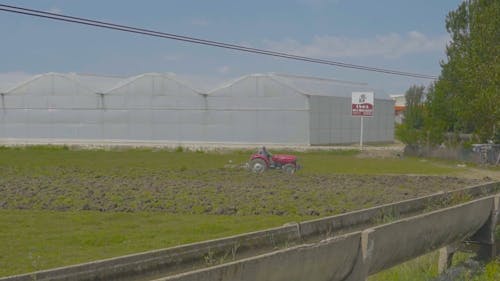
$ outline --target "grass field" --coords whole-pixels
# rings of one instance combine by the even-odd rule
[[[92,211],[66,212],[19,210],[0,210],[0,269],[0,276],[34,271],[42,269],[111,257],[131,253],[174,246],[199,241],[283,225],[284,223],[301,219],[297,217],[273,216],[258,217],[254,216],[186,215],[173,215],[156,212],[142,213],[107,213]]]
[[[0,200],[0,208],[65,211],[87,210],[120,212],[151,211],[165,212],[171,214],[254,215],[275,215],[324,216],[433,193],[441,190],[461,187],[479,182],[475,180],[450,177],[443,175],[458,175],[465,169],[408,158],[404,159],[391,158],[387,159],[361,158],[353,151],[297,153],[305,168],[293,177],[274,171],[257,176],[237,168],[227,168],[248,160],[249,152],[214,153],[153,151],[149,150],[114,151],[74,151],[50,148],[32,148],[28,149],[0,149],[1,189],[4,196]],[[409,173],[416,175],[411,177],[404,175]]]
[[[248,159],[251,151],[226,151],[214,153],[142,149],[115,151],[91,150],[73,150],[63,147],[30,147],[26,148],[0,148],[0,276],[15,274],[176,245],[281,225],[286,222],[306,220],[314,217],[334,214],[480,183],[483,179],[464,178],[463,175],[470,172],[468,167],[457,167],[456,163],[398,157],[378,158],[366,157],[355,151],[317,151],[296,153],[305,168],[292,177],[273,170],[259,177],[236,167]]]

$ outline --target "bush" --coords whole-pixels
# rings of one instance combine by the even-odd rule
[[[421,144],[423,139],[423,135],[422,131],[414,128],[409,128],[406,123],[396,125],[395,132],[396,138],[402,142],[408,145],[416,145]]]

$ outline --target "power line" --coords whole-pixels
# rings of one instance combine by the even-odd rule
[[[353,84],[363,86],[368,86],[368,83],[351,81],[336,79],[320,77],[315,77],[302,75],[298,75],[282,73],[270,73],[273,75],[290,78],[294,78],[311,80],[320,81],[332,82],[349,84]]]
[[[336,61],[319,59],[262,49],[247,47],[244,46],[209,40],[151,30],[124,25],[115,24],[107,22],[93,20],[85,18],[64,15],[20,7],[0,4],[0,11],[13,13],[48,19],[97,27],[126,32],[157,37],[210,46],[258,54],[284,58],[289,59],[314,63],[334,66],[375,72],[394,75],[435,80],[439,77],[436,76],[400,71],[352,64],[344,63]]]

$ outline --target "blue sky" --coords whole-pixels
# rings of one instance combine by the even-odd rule
[[[0,0],[1,4],[13,5],[112,22],[178,34],[319,58],[355,64],[433,75],[438,75],[440,71],[439,61],[445,59],[444,50],[449,37],[445,29],[445,18],[449,11],[456,9],[461,0],[382,0],[376,1],[362,0],[295,0],[283,1],[177,0],[126,1],[63,0],[12,1]],[[0,81],[22,79],[28,75],[49,72],[67,72],[90,73],[128,76],[148,72],[173,72],[202,83],[213,84],[251,73],[276,72],[325,77],[364,82],[389,94],[402,93],[413,84],[429,84],[429,80],[402,77],[288,60],[233,51],[71,24],[0,12],[0,33],[2,40],[0,47]]]

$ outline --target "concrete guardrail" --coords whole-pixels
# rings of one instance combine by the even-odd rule
[[[297,280],[332,281],[340,280],[355,281],[365,281],[368,276],[432,251],[453,243],[459,242],[478,233],[498,209],[499,195],[485,198],[390,223],[347,235],[324,240],[317,243],[303,245],[275,252],[212,267],[154,280],[158,281],[248,281],[252,280],[275,281],[292,281]],[[497,217],[493,219],[496,225]]]
[[[317,243],[306,244],[285,249],[213,267],[194,271],[174,276],[157,279],[154,281],[209,281],[214,280],[223,281],[284,280],[315,280],[313,281],[342,280],[348,276],[355,265],[360,251],[361,236],[361,232],[358,232],[350,234],[326,239]]]

